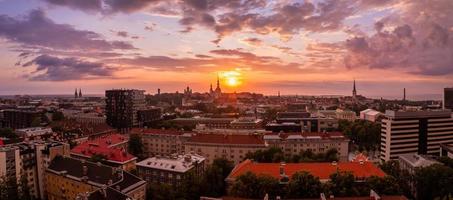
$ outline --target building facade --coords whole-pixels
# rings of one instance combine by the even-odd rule
[[[444,109],[448,109],[453,110],[453,88],[444,88],[443,97],[443,107]]]
[[[450,110],[436,110],[434,111],[386,111],[385,117],[382,121],[380,152],[380,157],[382,161],[387,161],[391,159],[397,159],[400,155],[409,153],[428,154],[439,155],[441,143],[448,144],[453,144],[453,120]]]
[[[205,158],[201,156],[194,154],[186,154],[182,155],[176,155],[165,157],[158,156],[149,158],[137,163],[137,171],[139,176],[143,179],[149,184],[166,184],[174,186],[179,186],[185,179],[188,174],[191,173],[197,177],[201,177],[205,169]]]
[[[138,110],[145,109],[145,101],[144,90],[126,89],[116,89],[114,90],[108,90],[105,92],[106,100],[106,105],[105,109],[106,117],[106,122],[111,126],[123,131],[127,131],[133,127],[139,125],[138,114]]]
[[[141,135],[143,145],[144,149],[144,154],[149,157],[152,157],[157,155],[164,156],[168,156],[172,154],[182,154],[184,151],[184,143],[191,135],[191,133],[183,131],[174,130],[152,129],[134,129],[131,133],[137,133]]]

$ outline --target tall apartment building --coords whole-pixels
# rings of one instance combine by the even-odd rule
[[[46,195],[45,187],[46,181],[44,175],[45,170],[52,159],[58,155],[69,155],[69,145],[64,143],[54,142],[32,142],[28,143],[18,143],[0,147],[0,177],[6,177],[15,180],[20,183],[21,179],[26,179],[31,196],[37,199],[45,199]],[[11,194],[17,193],[17,191],[10,191]],[[12,195],[8,198],[14,199]]]
[[[139,126],[138,114],[137,114],[139,110],[145,109],[145,99],[144,90],[126,89],[115,89],[113,90],[108,90],[105,92],[106,100],[106,108],[105,106],[106,120],[107,124],[118,129],[123,131],[127,131],[131,128],[135,126]]]
[[[446,109],[453,109],[453,88],[444,88],[443,99],[443,108]]]
[[[450,110],[436,110],[434,111],[386,111],[385,118],[382,122],[380,153],[380,157],[382,161],[387,161],[391,159],[396,159],[401,155],[410,153],[427,154],[434,154],[438,155],[440,151],[440,144],[453,144],[453,120]]]

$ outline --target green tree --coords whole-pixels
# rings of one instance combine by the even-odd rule
[[[398,181],[395,177],[391,176],[387,176],[383,177],[371,176],[373,177],[369,177],[366,181],[370,189],[372,189],[381,195],[396,195],[401,194],[401,190]]]
[[[359,195],[359,191],[355,187],[354,182],[355,184],[355,178],[353,174],[350,172],[338,171],[335,173],[330,175],[330,180],[329,182],[331,186],[330,191],[336,196],[355,196]]]
[[[171,185],[163,184],[150,184],[147,189],[146,195],[147,199],[148,200],[173,200],[177,199],[176,193],[174,189]]]
[[[257,162],[265,162],[263,163],[270,162],[274,163],[276,162],[280,162],[284,160],[284,155],[281,149],[280,148],[272,147],[265,150],[259,150],[252,153],[248,153],[245,158],[252,159]]]
[[[0,137],[13,138],[17,138],[17,136],[14,131],[10,128],[0,128]]]
[[[216,197],[220,197],[224,195],[225,193],[226,186],[225,181],[225,179],[229,174],[233,168],[234,167],[233,163],[227,160],[222,158],[218,158],[213,161],[213,164],[208,167],[204,174],[202,184],[203,192],[204,196]]]
[[[57,111],[53,113],[52,116],[52,121],[60,121],[65,119],[64,114],[62,112],[58,111]]]
[[[438,160],[438,161],[442,163],[446,166],[451,167],[449,168],[453,168],[453,159],[446,156],[441,156],[443,157],[439,157]]]
[[[129,138],[128,147],[129,153],[133,154],[133,155],[138,157],[141,158],[143,154],[143,145],[141,136],[138,134],[131,134]]]
[[[449,167],[439,164],[435,164],[430,166],[416,169],[415,172],[415,179],[417,195],[417,199],[449,199],[453,194],[453,169]]]
[[[20,190],[19,195],[20,200],[29,200],[33,199],[31,195],[30,194],[30,189],[28,185],[28,181],[26,176],[24,175],[22,176],[21,177],[19,186]]]
[[[308,172],[302,171],[304,172],[297,172],[294,174],[292,176],[288,186],[288,196],[291,198],[312,198],[319,197],[320,193],[321,193],[322,187],[321,183],[318,177],[315,177]]]
[[[272,177],[267,175],[262,175],[258,176],[250,172],[244,174],[237,177],[231,188],[230,192],[233,196],[245,198],[263,198],[267,193],[270,197],[274,197],[281,194],[280,184],[278,180]]]

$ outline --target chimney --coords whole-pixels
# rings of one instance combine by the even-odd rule
[[[280,175],[281,177],[285,176],[285,173],[284,168],[286,164],[284,163],[286,162],[281,162],[280,165]]]

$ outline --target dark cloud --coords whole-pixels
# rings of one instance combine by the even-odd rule
[[[42,81],[64,81],[71,80],[94,79],[111,77],[114,70],[111,68],[101,63],[95,62],[90,62],[71,57],[69,58],[62,58],[46,55],[41,55],[22,65],[24,67],[37,66],[36,71],[28,76],[29,80]]]
[[[4,15],[0,15],[0,37],[6,38],[7,40],[24,45],[28,47],[42,48],[43,47],[56,49],[87,50],[112,51],[117,49],[126,50],[134,49],[134,47],[129,43],[121,41],[107,41],[100,35],[91,31],[78,30],[69,25],[63,24],[57,24],[47,17],[42,10],[33,10],[22,19],[14,18]]]
[[[246,38],[242,40],[244,42],[250,45],[255,46],[260,46],[264,43],[263,42],[261,39],[257,38]]]

